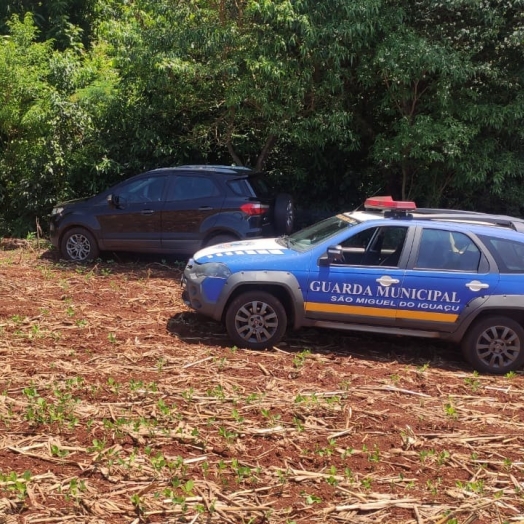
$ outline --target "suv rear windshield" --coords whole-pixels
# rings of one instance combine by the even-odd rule
[[[243,196],[262,198],[270,198],[273,193],[272,189],[266,177],[261,174],[250,175],[252,176],[230,180],[228,184],[234,193],[238,195]]]

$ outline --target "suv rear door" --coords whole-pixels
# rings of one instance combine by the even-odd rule
[[[170,180],[162,213],[162,234],[161,241],[162,249],[185,254],[191,254],[201,248],[201,244],[206,232],[214,226],[219,212],[221,211],[225,196],[224,192],[213,176],[197,173],[176,173]]]

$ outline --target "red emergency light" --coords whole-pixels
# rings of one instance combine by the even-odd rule
[[[364,207],[367,209],[393,210],[404,211],[415,210],[416,206],[415,202],[411,201],[396,201],[390,196],[377,196],[375,197],[371,197],[365,200]]]

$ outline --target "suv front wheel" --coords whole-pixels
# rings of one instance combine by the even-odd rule
[[[228,334],[237,346],[252,349],[264,349],[272,347],[282,339],[287,327],[287,314],[281,302],[272,294],[262,291],[252,291],[243,293],[234,299],[229,305],[226,312],[225,321]]]
[[[519,369],[524,363],[524,328],[517,322],[510,318],[501,316],[484,318],[473,325],[463,340],[462,349],[465,359],[478,371],[501,375]]]
[[[96,241],[93,235],[88,231],[86,229],[77,227],[69,230],[63,236],[61,243],[61,252],[63,257],[67,260],[81,262],[89,260],[93,260],[98,257],[100,252]]]

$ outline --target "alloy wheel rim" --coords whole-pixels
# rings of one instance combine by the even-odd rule
[[[71,259],[76,260],[85,260],[89,256],[91,249],[90,243],[87,238],[83,235],[77,234],[70,237],[67,242],[66,247],[67,252]]]
[[[476,346],[476,351],[479,359],[491,368],[502,368],[506,367],[515,361],[519,356],[521,349],[520,341],[517,333],[507,326],[492,326],[484,331],[479,337]]]
[[[277,330],[279,324],[277,315],[274,309],[267,303],[260,301],[251,301],[239,308],[235,316],[235,328],[240,337],[247,342],[257,342],[261,343],[266,342],[272,338]]]

